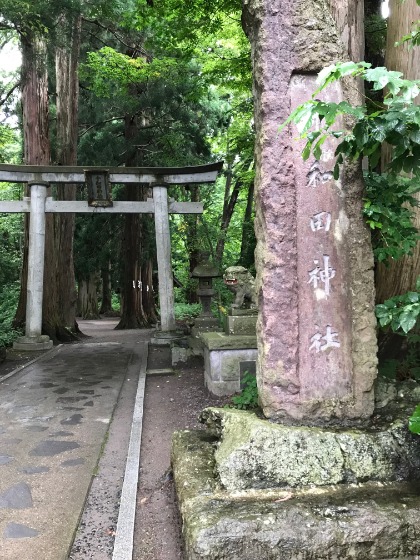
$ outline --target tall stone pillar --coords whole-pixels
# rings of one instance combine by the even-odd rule
[[[160,304],[161,328],[161,332],[169,334],[174,332],[176,327],[174,309],[174,300],[173,277],[171,258],[171,249],[169,219],[168,204],[167,186],[163,184],[153,185],[154,216],[155,222],[156,243],[158,270],[159,300]]]
[[[311,157],[306,163],[301,158],[302,142],[296,141],[297,129],[279,132],[279,128],[294,107],[310,98],[315,89],[315,78],[321,68],[346,57],[326,0],[244,0],[244,24],[252,46],[254,79],[256,138],[256,181],[257,287],[259,295],[258,346],[258,384],[264,414],[274,420],[311,424],[349,424],[365,420],[373,413],[373,384],[376,374],[376,339],[374,311],[373,260],[369,234],[362,217],[362,177],[359,165],[348,165],[338,181],[333,179],[334,144],[325,144],[320,162]],[[351,99],[350,91],[338,84],[325,95],[327,100]]]
[[[29,235],[28,266],[26,319],[25,337],[19,337],[14,344],[14,348],[20,350],[43,350],[51,348],[53,343],[48,336],[42,334],[42,314],[43,292],[44,266],[45,240],[45,204],[48,184],[40,182],[28,183],[30,190],[30,212]]]

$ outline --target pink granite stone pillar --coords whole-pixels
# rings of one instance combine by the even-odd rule
[[[309,98],[315,88],[316,73],[324,66],[346,58],[327,3],[323,0],[244,0],[244,24],[252,45],[254,78],[257,176],[256,181],[257,286],[259,294],[258,347],[259,352],[257,377],[264,414],[270,419],[311,424],[356,423],[367,419],[373,412],[373,383],[376,376],[376,339],[374,314],[373,261],[369,235],[362,218],[362,178],[359,166],[349,164],[338,181],[333,180],[334,146],[325,144],[321,162],[312,158],[305,162],[301,159],[302,143],[296,140],[297,130],[278,132],[279,126],[296,106]],[[328,100],[352,99],[348,92],[338,84],[326,94]]]

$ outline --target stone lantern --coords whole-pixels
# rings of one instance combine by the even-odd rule
[[[199,286],[197,291],[202,307],[202,311],[195,321],[193,331],[195,335],[201,332],[215,331],[219,330],[218,320],[212,315],[211,306],[212,298],[216,293],[212,286],[213,278],[221,277],[220,271],[208,259],[207,255],[194,269],[191,274],[191,278],[198,278],[199,282]]]

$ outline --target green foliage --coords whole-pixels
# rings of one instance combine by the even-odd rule
[[[381,327],[389,326],[395,332],[399,332],[407,333],[415,327],[420,313],[420,276],[416,284],[416,291],[406,293],[406,294],[395,296],[376,306],[375,311],[378,321]]]
[[[174,307],[175,313],[175,318],[180,321],[191,320],[196,317],[201,313],[201,304],[194,304],[176,303]]]
[[[22,231],[23,223],[23,216],[20,214],[0,214],[0,289],[8,283],[12,283],[18,279],[20,275],[22,255],[23,235]],[[21,187],[16,185],[12,185],[0,183],[0,200],[19,200],[21,193]]]
[[[121,53],[110,47],[104,47],[98,51],[87,53],[87,62],[81,67],[81,77],[85,78],[89,77],[91,84],[97,95],[104,97],[113,97],[117,94],[129,94],[129,88],[145,82],[152,79],[158,79],[163,77],[167,77],[170,71],[175,65],[175,60],[168,57],[162,57],[157,59],[149,60],[145,57],[135,58]],[[115,86],[119,86],[120,91],[115,91]]]
[[[390,71],[383,67],[371,68],[369,63],[363,62],[356,63],[348,62],[331,65],[319,72],[318,81],[319,87],[313,94],[311,99],[296,109],[282,126],[292,122],[297,124],[301,136],[307,140],[302,157],[307,160],[312,153],[316,159],[320,158],[323,144],[328,137],[338,138],[339,142],[335,153],[338,157],[334,170],[335,179],[339,177],[339,167],[343,162],[345,156],[352,160],[365,156],[369,158],[369,166],[372,171],[380,161],[382,143],[386,142],[392,147],[391,160],[388,166],[388,174],[394,177],[403,171],[420,178],[420,107],[414,104],[414,100],[420,93],[420,81],[404,80],[400,72]],[[347,76],[358,77],[370,82],[374,91],[383,91],[384,97],[383,105],[372,102],[376,110],[369,112],[366,105],[353,107],[345,101],[338,103],[327,103],[316,98],[328,85]],[[332,129],[340,116],[349,116],[353,118],[354,124],[350,133]],[[315,118],[319,119],[321,129],[314,131],[310,130]]]
[[[16,338],[22,334],[21,332],[12,328],[12,323],[17,305],[20,290],[19,281],[5,286],[0,289],[0,346],[9,346]]]
[[[420,405],[417,405],[412,415],[409,419],[409,423],[408,425],[409,429],[412,433],[419,434],[420,434]]]
[[[111,297],[111,302],[112,310],[116,312],[119,312],[121,307],[121,303],[119,295],[115,293],[113,293]]]
[[[419,92],[420,81],[404,80],[400,72],[389,71],[384,67],[373,68],[366,62],[347,62],[332,65],[322,70],[318,77],[318,88],[310,100],[297,108],[282,127],[289,122],[296,123],[303,139],[307,140],[302,156],[307,160],[312,153],[316,159],[320,159],[323,145],[328,137],[338,139],[334,177],[338,179],[340,166],[346,157],[352,160],[367,156],[369,164],[369,172],[365,174],[366,191],[364,209],[365,218],[373,233],[374,254],[377,261],[384,262],[411,253],[420,238],[413,224],[413,208],[418,203],[412,195],[420,190],[419,182],[420,174],[420,107],[413,103]],[[316,97],[330,84],[347,76],[358,77],[369,83],[372,90],[383,92],[383,103],[374,102],[354,107],[345,101],[338,103],[320,101]],[[385,142],[391,147],[391,157],[386,172],[381,175],[374,172],[380,161],[382,146]],[[339,117],[352,117],[352,127],[350,132],[336,129]],[[319,130],[311,130],[314,119],[320,120]]]
[[[367,223],[372,231],[372,239],[374,255],[377,262],[387,262],[389,258],[397,260],[406,254],[411,254],[419,239],[419,234],[413,223],[414,213],[412,208],[418,205],[417,200],[411,194],[420,190],[420,184],[413,184],[409,178],[401,176],[396,177],[385,173],[380,175],[374,172],[367,172],[365,176],[365,189],[364,208],[363,212]]]
[[[259,407],[258,400],[258,396],[257,381],[255,376],[245,372],[243,379],[244,387],[240,394],[232,397],[231,402],[233,407],[239,409],[246,410],[255,409]]]
[[[410,33],[403,36],[400,41],[396,42],[396,46],[400,46],[406,43],[409,49],[415,46],[420,46],[420,20],[415,21],[417,22],[413,22],[413,27]]]

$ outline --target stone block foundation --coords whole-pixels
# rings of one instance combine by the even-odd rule
[[[214,438],[202,431],[186,431],[173,434],[172,461],[179,505],[182,517],[187,560],[336,560],[416,560],[420,554],[420,494],[418,485],[398,482],[371,482],[347,485],[332,485],[321,487],[254,489],[227,491],[222,487],[216,473],[214,457]]]
[[[233,395],[241,390],[241,379],[246,371],[254,370],[257,357],[256,336],[228,336],[223,333],[208,333],[200,335],[204,346],[205,385],[211,393],[217,396]]]

